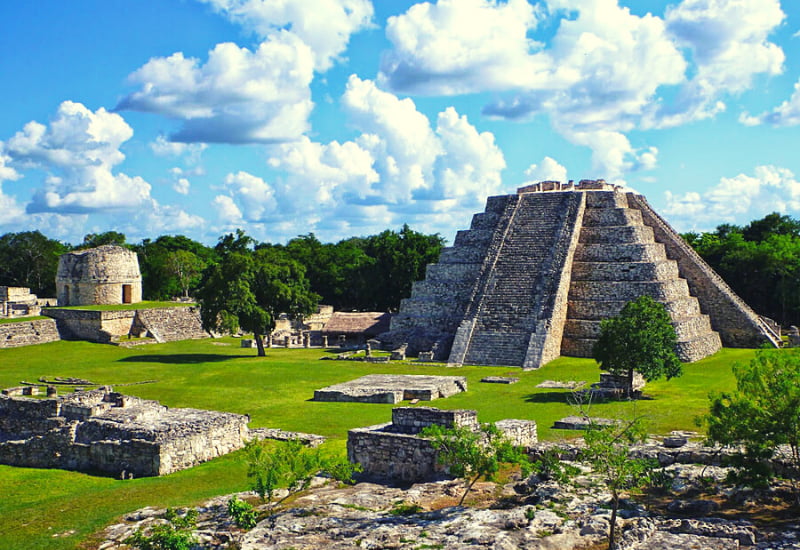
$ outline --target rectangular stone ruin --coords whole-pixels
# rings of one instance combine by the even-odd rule
[[[429,440],[419,435],[422,430],[431,425],[439,425],[447,427],[464,426],[474,430],[479,428],[476,410],[445,410],[429,407],[400,407],[392,409],[392,422],[349,430],[347,446],[349,460],[362,466],[364,475],[374,478],[414,482],[432,479],[446,473],[446,468],[438,463],[438,454]],[[495,423],[499,430],[516,445],[529,448],[537,442],[536,421],[520,420],[502,420]]]
[[[199,464],[243,447],[249,432],[247,425],[249,417],[245,415],[187,408],[171,409],[156,402],[124,395],[105,388],[44,399],[0,395],[0,463],[15,466],[106,472],[116,476],[135,477],[164,475]]]
[[[424,401],[429,401],[450,396],[467,390],[467,382],[465,377],[455,376],[396,375],[375,374],[366,376],[347,382],[326,387],[315,391],[314,401],[342,402],[383,403],[395,404],[405,400],[418,399]]]

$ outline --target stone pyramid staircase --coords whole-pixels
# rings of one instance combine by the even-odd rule
[[[553,193],[543,195],[521,194],[504,230],[496,233],[497,244],[490,247],[492,254],[488,257],[465,316],[456,333],[449,361],[467,364],[531,365],[540,363],[544,354],[557,358],[561,331],[551,331],[551,320],[556,304],[565,305],[568,277],[570,250],[578,233],[583,206],[582,196],[574,193]]]
[[[573,264],[568,308],[561,349],[562,355],[592,357],[592,348],[599,335],[601,320],[617,315],[627,302],[645,294],[665,305],[672,319],[678,340],[677,353],[683,362],[692,362],[715,352],[721,347],[720,336],[712,330],[709,317],[702,313],[698,299],[691,295],[686,279],[681,278],[677,262],[667,258],[664,245],[655,241],[652,228],[644,224],[641,212],[628,207],[627,194],[613,191],[591,191],[586,193],[586,206],[582,228]]]

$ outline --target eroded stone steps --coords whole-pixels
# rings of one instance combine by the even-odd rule
[[[698,316],[672,320],[672,324],[675,329],[678,341],[690,340],[705,335],[713,331],[708,316],[704,315]],[[602,320],[586,320],[570,319],[565,323],[564,334],[564,338],[589,339],[595,339],[599,338],[600,332],[600,327]]]

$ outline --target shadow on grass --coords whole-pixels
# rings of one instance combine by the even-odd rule
[[[576,401],[572,391],[557,391],[553,392],[545,392],[529,394],[524,397],[525,402],[532,403],[559,403],[573,405]]]
[[[147,363],[182,364],[194,364],[219,362],[237,359],[248,358],[254,358],[257,356],[251,355],[235,355],[213,354],[201,354],[157,354],[130,356],[118,360],[122,362]]]

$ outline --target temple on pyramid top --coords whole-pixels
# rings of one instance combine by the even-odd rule
[[[626,303],[644,294],[665,305],[672,319],[678,342],[676,351],[683,362],[693,362],[716,352],[722,347],[758,347],[766,343],[777,346],[780,338],[770,325],[741,300],[713,270],[647,202],[643,196],[599,180],[582,180],[577,184],[546,181],[519,188],[516,194],[488,197],[485,211],[474,215],[470,229],[457,232],[453,245],[443,250],[438,263],[428,266],[425,280],[414,283],[411,297],[402,301],[399,313],[392,319],[390,331],[379,338],[389,345],[409,344],[409,352],[434,350],[435,358],[452,364],[501,365],[537,368],[561,355],[590,358],[602,320],[617,315]]]

